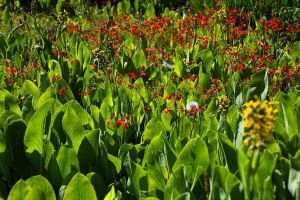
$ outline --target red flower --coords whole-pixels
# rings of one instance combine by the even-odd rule
[[[76,58],[72,60],[72,63],[77,64],[79,61],[80,60]]]
[[[38,63],[34,63],[34,68],[37,69],[39,68],[39,64]]]
[[[57,93],[57,94],[62,96],[66,94],[66,89],[64,88],[62,88],[58,90]]]
[[[120,126],[121,126],[126,129],[127,127],[128,129],[129,124],[128,126],[128,122],[127,124],[124,120],[120,119],[118,119],[115,124],[118,129]]]
[[[218,78],[212,78],[212,83],[216,83],[220,81],[220,79]]]
[[[146,111],[151,111],[152,110],[150,106],[145,106],[144,109]]]
[[[6,73],[10,75],[14,74],[13,73],[13,71],[9,68],[7,66],[6,71]]]
[[[135,73],[131,72],[129,73],[127,73],[127,77],[130,79],[135,79],[139,76]]]
[[[176,101],[180,101],[182,99],[182,95],[180,94],[175,94],[174,97]]]
[[[67,57],[68,55],[69,54],[65,51],[61,51],[61,56],[63,57]]]
[[[91,90],[86,90],[82,93],[85,95],[90,95],[94,92]]]
[[[115,124],[118,129],[124,122],[122,119],[120,119],[118,120],[117,120]]]
[[[197,79],[197,75],[196,74],[192,74],[189,79],[192,81],[195,81]]]
[[[294,33],[299,31],[298,25],[289,24],[286,29],[288,31],[286,32]]]
[[[167,114],[171,112],[171,108],[166,108],[163,110],[165,111],[163,112]]]
[[[13,85],[15,81],[13,79],[7,78],[6,81],[8,85],[12,86]]]
[[[54,50],[54,54],[53,52],[55,58],[58,58],[59,52],[57,49],[55,52]]]
[[[172,96],[171,95],[167,95],[163,98],[165,98],[165,100],[171,100],[172,98]]]

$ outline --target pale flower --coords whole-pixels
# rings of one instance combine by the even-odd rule
[[[199,108],[199,106],[197,102],[192,101],[192,102],[187,103],[186,108],[187,111],[192,111],[200,109]]]

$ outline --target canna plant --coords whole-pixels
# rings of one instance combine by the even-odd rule
[[[159,1],[126,1],[112,2],[100,8],[89,7],[90,1],[59,1],[55,4],[39,1],[50,11],[55,8],[55,14],[44,16],[35,11],[34,17],[20,11],[20,15],[5,12],[0,39],[0,199],[190,199],[299,199],[300,150],[299,123],[300,111],[299,81],[300,75],[299,57],[298,25],[278,16],[257,17],[261,14],[228,7],[229,2],[221,1],[216,5],[210,0],[203,5],[198,2],[188,1],[186,7],[176,8],[180,3]],[[204,10],[199,12],[188,5],[195,5]],[[248,1],[248,8],[255,3]]]

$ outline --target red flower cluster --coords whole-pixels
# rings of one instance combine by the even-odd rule
[[[262,24],[263,31],[267,32],[268,30],[272,30],[273,32],[277,32],[283,30],[284,28],[283,22],[282,22],[281,18],[277,17],[274,17],[269,20],[263,19],[260,20],[261,26]]]

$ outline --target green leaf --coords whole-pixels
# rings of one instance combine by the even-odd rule
[[[32,177],[25,181],[27,182],[30,187],[35,188],[36,188],[42,192],[43,200],[55,200],[56,198],[55,193],[50,183],[47,179],[40,175],[37,175]]]
[[[40,93],[41,93],[39,89],[33,82],[29,80],[25,80],[22,88],[25,95],[33,95],[33,99],[32,100],[34,109],[35,108],[37,108],[38,103],[40,95]]]
[[[211,82],[209,76],[204,73],[199,73],[199,77],[198,81],[200,86],[203,88],[207,88],[209,87]]]
[[[105,196],[104,200],[114,200],[116,195],[115,193],[115,189],[114,186],[112,186],[110,192]]]
[[[167,162],[166,161],[167,159],[165,154],[163,153],[164,149],[164,142],[162,134],[161,134],[157,136],[156,136],[151,140],[150,144],[146,147],[143,162],[143,166],[147,166],[148,170],[148,177],[149,187],[152,189],[158,189],[162,191],[164,191],[165,185],[165,179],[167,179],[169,172],[170,174],[170,169]]]
[[[88,179],[89,179],[93,186],[95,191],[96,191],[97,197],[99,199],[104,199],[105,196],[107,192],[107,187],[104,182],[103,178],[98,174],[94,172],[91,172],[87,174]]]
[[[296,169],[291,168],[289,174],[288,184],[288,188],[290,192],[295,199],[299,199],[300,197],[300,171],[294,170]]]
[[[132,60],[136,69],[138,69],[143,66],[145,67],[147,66],[146,62],[146,58],[142,49],[138,49],[140,50],[137,50],[134,54],[132,58]]]
[[[15,166],[14,167],[15,171],[13,171],[13,176],[17,177],[17,178],[21,177],[26,178],[32,175],[33,174],[33,170],[31,165],[27,157],[26,156],[24,149],[24,142],[23,144],[24,135],[26,128],[26,124],[22,119],[18,119],[14,120],[8,120],[5,126],[4,131],[5,136],[9,149],[8,148],[11,157],[10,157],[13,162],[14,163],[9,163]]]
[[[231,105],[226,116],[228,122],[233,132],[236,132],[237,131],[238,119],[239,115],[238,108],[236,105],[232,105],[232,107]]]
[[[80,43],[78,47],[78,54],[77,56],[81,67],[81,71],[85,71],[84,70],[87,66],[87,65],[89,62],[91,58],[91,53],[89,49],[85,44],[84,42],[80,42]]]
[[[63,117],[62,122],[63,129],[67,135],[67,140],[69,145],[70,145],[77,153],[80,146],[82,140],[86,134],[86,131],[85,131],[80,119],[73,109],[70,107],[69,106],[66,112]]]
[[[40,97],[38,101],[38,103],[37,108],[41,107],[44,104],[50,99],[53,98],[55,98],[55,94],[56,92],[54,86],[50,86]]]
[[[63,146],[59,149],[57,157],[52,157],[52,159],[49,164],[48,170],[50,175],[51,182],[52,182],[58,187],[61,185],[63,180],[64,180],[71,175],[76,173],[79,169],[79,165],[78,160],[76,153],[72,148],[68,148],[68,147]]]
[[[100,131],[101,130],[94,129],[88,133],[82,141],[80,145],[80,147],[77,154],[80,166],[81,172],[87,172],[89,171],[91,166],[94,166],[96,161],[97,161],[98,142]]]
[[[113,107],[113,95],[112,86],[109,79],[107,78],[105,81],[105,94],[107,99],[107,103],[108,102],[110,107]]]
[[[17,102],[17,99],[11,93],[6,90],[2,89],[4,90],[0,90],[0,114],[7,110],[12,111],[19,115],[20,116],[22,116],[22,113]]]
[[[25,181],[21,179],[22,180],[20,180],[14,185],[9,194],[8,199],[9,200],[25,200],[28,193],[30,192],[31,188]]]
[[[2,20],[7,24],[8,24],[10,19],[9,10],[9,6],[6,6],[3,12],[2,16]]]
[[[204,68],[205,66],[206,72],[207,73],[209,73],[211,68],[213,64],[214,59],[213,55],[211,51],[207,49],[201,51],[199,52],[199,56],[202,60]]]
[[[77,173],[71,180],[65,192],[64,197],[65,200],[78,200],[87,199],[92,200],[97,199],[96,193],[93,187],[93,186],[87,177],[80,173]]]
[[[183,62],[179,55],[176,55],[174,68],[174,72],[178,77],[182,77],[183,63]]]
[[[119,158],[112,155],[108,153],[107,156],[109,161],[110,160],[112,162],[116,169],[117,173],[120,173],[122,165],[121,160]]]
[[[155,136],[160,134],[161,133],[165,134],[165,130],[164,126],[160,120],[158,118],[154,117],[148,122],[143,133],[143,137],[142,135],[143,140],[150,140],[154,138]]]
[[[185,170],[186,172],[185,166],[180,166],[180,167],[175,170],[175,172],[173,169],[173,172],[170,177],[167,183],[165,192],[164,193],[164,199],[168,199],[167,200],[176,198],[178,196],[181,194],[185,193],[187,189],[187,184],[188,186],[187,180],[185,176]]]
[[[124,166],[129,177],[127,182],[127,186],[129,191],[132,195],[134,195],[139,198],[141,195],[143,190],[147,190],[148,188],[147,181],[146,177],[147,173],[140,165],[133,162],[131,158],[130,159],[130,154],[128,153],[123,163],[123,167]]]
[[[153,3],[152,2],[147,4],[147,8],[145,13],[145,17],[147,18],[151,17],[155,17],[155,9]]]
[[[230,193],[234,187],[240,184],[240,180],[234,175],[229,172],[229,170],[222,166],[217,166],[215,167],[214,176],[214,180],[216,184],[217,185],[223,189],[227,194],[231,194]]]
[[[264,187],[263,183],[270,175],[271,177],[276,164],[277,156],[267,151],[265,151],[262,156],[257,168],[256,172],[255,177],[256,186],[261,187],[260,189]]]
[[[279,111],[277,114],[277,118],[275,123],[275,127],[276,131],[277,132],[281,135],[282,135],[285,140],[288,140],[288,138],[292,138],[294,135],[298,135],[299,128],[297,124],[299,120],[297,116],[297,112],[295,112],[296,106],[295,104],[296,100],[292,95],[288,95],[281,92],[280,92],[276,94],[275,99],[275,100],[279,102]]]
[[[162,122],[168,132],[171,132],[172,128],[172,123],[171,125],[172,119],[174,119],[175,115],[174,111],[172,111],[168,113],[167,113],[163,111],[161,114],[161,116]]]
[[[178,158],[175,163],[173,167],[173,171],[180,168],[181,166],[185,166],[186,170],[186,177],[188,181],[192,182],[193,180],[197,180],[201,174],[206,171],[209,165],[209,155],[207,147],[204,141],[198,137],[197,138],[190,140],[182,150],[178,156]],[[199,167],[202,167],[201,171],[202,173],[196,173]]]
[[[33,115],[28,123],[26,131],[24,137],[24,144],[26,151],[27,155],[33,163],[37,169],[39,168],[40,164],[40,162],[41,158],[42,160],[44,139],[45,135],[48,131],[47,127],[49,115],[53,108],[54,100],[50,99],[42,106],[38,108],[36,112]]]
[[[251,78],[251,83],[249,88],[250,88],[247,101],[248,100],[252,99],[256,96],[261,97],[261,100],[265,100],[266,96],[267,98],[268,86],[269,86],[268,81],[268,72],[265,68],[264,70],[259,71],[254,74],[252,80]],[[252,87],[253,89],[253,90],[251,89]]]

